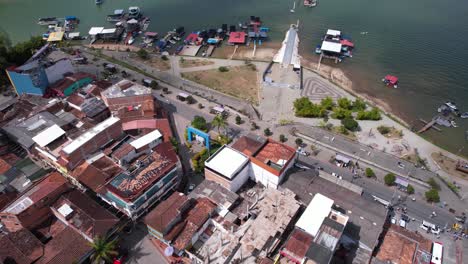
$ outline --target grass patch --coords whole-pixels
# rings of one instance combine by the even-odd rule
[[[226,94],[257,104],[258,102],[258,93],[259,87],[257,83],[257,73],[248,66],[238,66],[234,67],[228,67],[229,70],[225,72],[215,69],[204,71],[199,71],[184,73],[182,73],[182,77]]]
[[[377,128],[378,132],[387,138],[400,139],[403,137],[403,133],[402,130],[399,130],[394,127],[390,127],[382,125],[378,127]]]
[[[169,60],[167,59],[165,60],[161,57],[157,57],[151,56],[146,59],[138,57],[134,57],[134,59],[151,67],[161,71],[165,71],[171,69],[171,65]]]
[[[446,156],[439,152],[437,153],[435,153],[435,152],[431,154],[432,159],[439,165],[442,170],[451,175],[464,179],[466,179],[468,175],[460,171],[456,170],[457,161],[450,158]]]

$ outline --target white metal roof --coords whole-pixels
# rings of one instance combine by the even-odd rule
[[[55,123],[54,125],[42,131],[31,139],[41,147],[47,146],[47,145],[55,140],[66,133],[66,132],[57,125]]]
[[[332,42],[328,41],[323,41],[322,43],[321,50],[324,51],[328,51],[338,53],[342,52],[341,51],[342,45],[339,43]]]
[[[329,29],[327,31],[327,35],[336,36],[340,36],[341,34],[341,32],[337,30]]]
[[[247,161],[248,163],[248,157],[238,151],[227,146],[225,146],[215,154],[209,160],[205,162],[205,166],[213,170],[230,179],[244,166]]]
[[[69,144],[63,148],[63,150],[66,154],[70,154],[86,143],[90,140],[95,136],[120,120],[118,117],[114,117],[112,116],[87,131],[74,140]]]
[[[155,130],[151,132],[131,142],[130,145],[134,147],[136,149],[138,149],[162,137],[162,134],[158,131],[160,130]]]
[[[102,32],[103,29],[104,31],[104,27],[93,27],[90,29],[88,34],[91,35],[96,35]]]
[[[80,36],[80,32],[70,32],[69,34],[68,32],[68,37],[71,38],[79,37]]]
[[[100,34],[113,34],[115,33],[117,29],[115,28],[110,28],[108,29],[103,29]]]
[[[296,224],[296,227],[300,228],[314,237],[316,236],[325,218],[330,214],[332,206],[334,202],[333,200],[319,193],[317,193],[312,200]]]
[[[128,24],[137,24],[138,22],[138,20],[131,18],[133,19],[128,20],[127,23]]]
[[[67,204],[63,204],[57,211],[64,217],[66,217],[72,213],[73,211],[73,209]]]

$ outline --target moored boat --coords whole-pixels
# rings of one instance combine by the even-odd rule
[[[317,4],[317,0],[304,0],[303,5],[307,7],[315,7]]]
[[[452,111],[457,112],[458,112],[458,108],[457,108],[456,104],[450,101],[448,101],[444,104],[452,110]]]
[[[97,5],[101,5],[103,2],[103,0],[95,0],[95,4]]]
[[[451,123],[451,125],[455,128],[459,127],[458,126],[455,121],[452,120]]]
[[[387,86],[394,86],[392,87],[397,88],[398,82],[398,78],[395,76],[390,75],[386,75],[382,80]]]
[[[468,112],[465,112],[461,114],[460,117],[464,119],[468,118]]]
[[[316,54],[321,54],[322,53],[321,46],[320,44],[316,46],[315,51]]]
[[[55,17],[47,17],[45,18],[40,18],[37,23],[39,25],[50,25],[57,24],[58,22],[57,18]]]
[[[122,9],[116,9],[113,14],[107,16],[107,21],[112,22],[117,22],[121,20],[125,14],[125,11]]]
[[[129,17],[132,18],[137,18],[141,15],[140,12],[140,8],[136,6],[131,6],[133,7],[129,7]]]

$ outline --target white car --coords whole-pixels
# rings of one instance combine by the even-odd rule
[[[195,184],[190,184],[188,188],[188,191],[189,193],[194,190],[195,186]]]
[[[406,221],[405,221],[402,219],[400,219],[399,224],[400,227],[405,228],[406,228]]]

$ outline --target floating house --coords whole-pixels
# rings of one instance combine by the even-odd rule
[[[246,41],[246,33],[241,31],[237,31],[239,32],[232,32],[230,33],[228,43],[232,45],[244,44]]]

